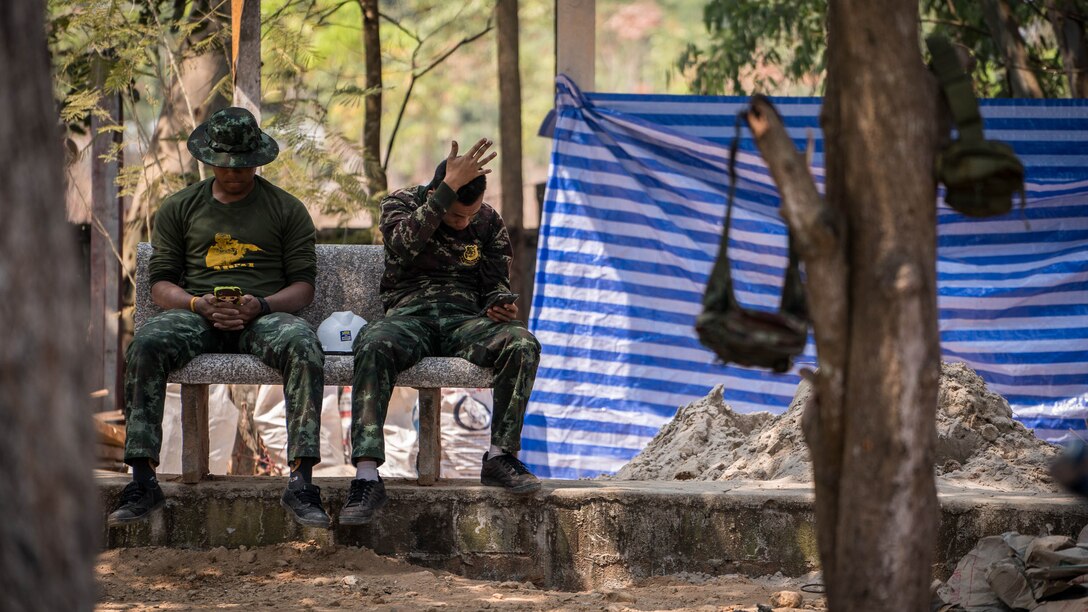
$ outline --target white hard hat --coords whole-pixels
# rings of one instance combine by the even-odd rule
[[[317,332],[324,353],[341,354],[352,354],[352,343],[358,335],[361,329],[367,325],[367,321],[361,317],[350,311],[334,312],[319,325]]]

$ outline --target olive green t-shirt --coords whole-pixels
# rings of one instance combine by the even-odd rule
[[[178,284],[194,295],[210,294],[216,286],[239,286],[245,293],[264,298],[299,280],[314,285],[316,276],[315,227],[307,210],[298,199],[258,176],[254,188],[244,199],[226,205],[212,196],[213,177],[194,184],[172,195],[165,200],[157,214],[151,242],[154,248],[149,265],[149,281],[151,285],[164,280]]]

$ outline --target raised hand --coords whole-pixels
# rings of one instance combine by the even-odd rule
[[[486,154],[488,149],[492,146],[493,141],[483,138],[476,142],[464,156],[458,156],[458,145],[456,141],[452,142],[450,153],[447,158],[444,182],[452,189],[456,191],[473,180],[477,177],[490,173],[492,169],[484,167],[496,157],[497,153]]]

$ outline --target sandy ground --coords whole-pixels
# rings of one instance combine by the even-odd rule
[[[429,570],[356,547],[291,543],[246,550],[220,548],[207,551],[160,548],[112,549],[101,554],[96,569],[101,590],[97,610],[326,610],[359,609],[391,611],[398,610],[662,610],[755,611],[827,610],[822,595],[800,592],[803,584],[819,582],[818,575],[799,578],[687,575],[656,577],[619,589],[598,589],[586,592],[542,590],[529,583],[470,580],[445,572]]]

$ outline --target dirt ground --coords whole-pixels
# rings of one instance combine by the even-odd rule
[[[429,570],[357,547],[291,543],[246,550],[220,548],[207,551],[164,548],[132,548],[108,550],[100,555],[96,569],[101,590],[97,610],[339,610],[344,609],[393,610],[597,610],[620,611],[647,610],[764,611],[827,610],[823,595],[800,592],[805,583],[819,583],[819,575],[799,578],[686,575],[654,577],[623,588],[573,592],[542,590],[529,583],[471,580],[445,572]]]

